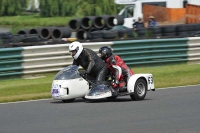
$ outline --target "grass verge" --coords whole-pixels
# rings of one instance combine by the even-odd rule
[[[11,32],[13,33],[17,33],[19,30],[27,28],[45,27],[50,26],[67,26],[69,21],[75,17],[40,17],[39,14],[32,14],[30,15],[14,16],[10,16],[0,17],[0,25],[4,26],[8,26],[11,27]]]
[[[15,79],[1,80],[0,83],[1,83],[0,90],[0,102],[11,102],[16,101],[29,100],[45,98],[49,98],[51,97],[50,92],[51,87],[51,83],[55,75],[55,73],[53,74],[47,74],[46,77],[35,79]],[[134,72],[137,73],[152,73],[154,77],[155,88],[159,88],[177,86],[187,85],[200,84],[200,66],[199,64],[191,65],[183,64],[179,64],[181,65],[173,65],[165,66],[151,67],[133,68]]]
[[[69,20],[70,20],[74,17],[40,17],[39,14],[33,14],[33,15],[11,16],[6,16],[0,17],[0,25],[23,26],[66,26],[68,24]]]

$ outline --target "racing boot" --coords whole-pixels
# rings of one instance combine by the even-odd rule
[[[110,85],[110,89],[111,91],[113,96],[117,96],[119,93],[119,88],[114,88],[111,86]]]
[[[125,86],[121,87],[119,89],[120,94],[122,92],[126,92],[127,91],[127,87]]]
[[[119,92],[126,92],[127,90],[126,83],[124,81],[120,81],[119,86]]]

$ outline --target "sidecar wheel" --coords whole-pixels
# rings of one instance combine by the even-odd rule
[[[70,99],[66,100],[61,100],[65,103],[69,103],[74,101],[76,99]]]
[[[131,99],[134,100],[138,101],[139,100],[143,100],[145,98],[147,91],[147,84],[145,80],[140,78],[140,79],[137,80],[135,84],[134,90],[134,94],[130,95]]]

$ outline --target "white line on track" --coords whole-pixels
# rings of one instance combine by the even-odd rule
[[[41,101],[48,100],[52,100],[52,98],[48,98],[50,99],[44,99],[34,100],[22,101],[14,102],[0,103],[0,106],[2,104],[6,104],[19,103],[24,103],[28,102]],[[156,88],[156,92],[158,90],[168,89],[179,88],[192,87],[196,86],[200,86],[200,84],[196,84],[198,85],[194,85],[180,86],[173,87],[161,88]]]

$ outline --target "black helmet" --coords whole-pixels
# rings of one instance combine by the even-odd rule
[[[100,55],[101,53],[101,57],[104,61],[105,60],[111,56],[112,54],[112,49],[106,46],[101,47],[99,50]]]

